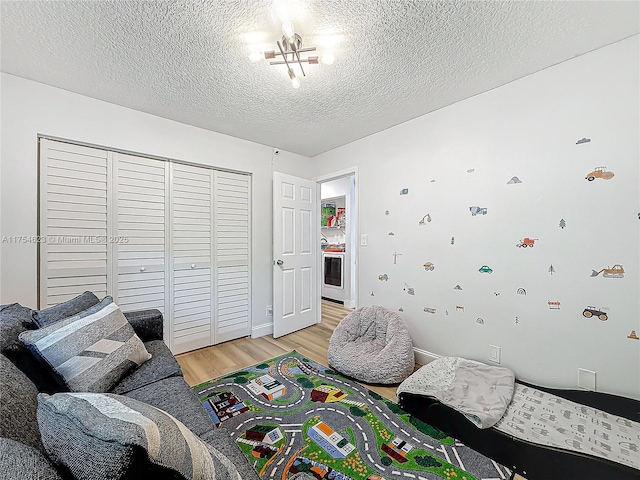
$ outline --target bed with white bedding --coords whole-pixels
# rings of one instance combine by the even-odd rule
[[[400,405],[411,414],[455,437],[467,445],[526,476],[528,480],[562,478],[627,479],[640,478],[640,401],[595,392],[547,389],[517,381],[511,370],[457,357],[442,357],[421,368],[402,383],[397,390]]]

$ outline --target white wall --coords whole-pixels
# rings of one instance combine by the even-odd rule
[[[309,159],[285,151],[274,157],[272,148],[100,101],[3,73],[1,79],[2,112],[0,200],[0,236],[37,235],[37,135],[41,134],[119,149],[252,173],[252,229],[254,236],[252,251],[253,329],[264,333],[264,324],[271,324],[272,318],[265,316],[266,306],[272,304],[272,251],[271,247],[272,225],[272,172],[276,164],[277,170],[310,178]],[[37,302],[37,248],[35,243],[1,243],[0,303],[18,302],[24,305],[35,307]]]
[[[359,169],[359,232],[368,235],[368,245],[359,250],[359,305],[376,304],[403,310],[419,354],[456,355],[487,362],[490,344],[502,347],[502,364],[512,368],[521,379],[549,386],[576,388],[579,367],[597,372],[597,390],[640,398],[640,341],[628,337],[633,329],[640,337],[639,134],[639,40],[637,36],[571,60],[480,95],[313,158],[317,176],[356,165]],[[590,277],[592,271],[622,263],[625,278]],[[605,166],[616,175],[612,179],[588,181],[584,177],[597,166]],[[606,308],[608,321],[582,316],[588,305]],[[537,238],[534,248],[519,248],[515,245],[525,237]],[[470,206],[487,207],[487,215],[470,215]],[[560,301],[560,309],[549,309],[548,301]],[[434,262],[434,271],[424,271],[424,262]],[[478,272],[484,264],[493,269],[492,274]],[[427,213],[433,221],[418,224]],[[516,175],[523,183],[507,184]],[[575,144],[584,137],[592,139],[589,143]],[[436,308],[435,314],[425,312],[423,307]],[[392,253],[401,253],[394,266]],[[565,229],[558,227],[561,219],[567,221]],[[408,295],[406,287],[414,288],[415,295]],[[408,188],[408,195],[399,195],[402,188]],[[377,280],[385,272],[390,280]]]

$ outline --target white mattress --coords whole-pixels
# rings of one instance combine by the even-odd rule
[[[539,390],[516,383],[513,399],[501,420],[494,425],[496,429],[520,439],[534,443],[582,453],[614,461],[640,470],[640,423],[620,417],[555,396]]]

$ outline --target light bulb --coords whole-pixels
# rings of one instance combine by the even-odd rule
[[[285,38],[287,39],[289,43],[293,43],[293,42],[295,38],[295,32],[294,27],[291,21],[285,21],[282,26],[282,32]]]
[[[292,87],[295,89],[296,89],[300,87],[300,82],[298,78],[297,77],[293,77],[291,80]]]

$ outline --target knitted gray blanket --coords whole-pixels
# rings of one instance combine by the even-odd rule
[[[422,367],[399,385],[397,395],[403,392],[429,396],[433,397],[462,413],[479,428],[490,428],[502,418],[513,397],[515,380],[514,372],[507,368],[488,365],[478,362],[457,357],[441,357]]]

